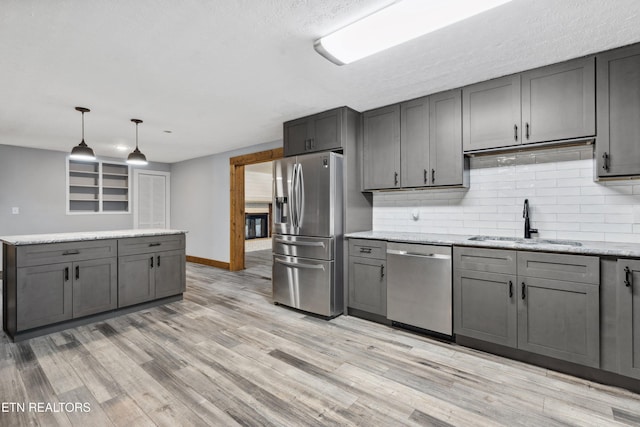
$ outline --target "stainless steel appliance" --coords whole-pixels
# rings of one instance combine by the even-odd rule
[[[393,321],[450,336],[452,335],[452,262],[451,247],[388,242],[387,247],[387,318]]]
[[[330,152],[323,152],[273,161],[274,192],[273,211],[274,218],[273,233],[273,264],[272,285],[274,302],[328,317],[336,316],[344,310],[343,273],[343,176],[342,171],[343,159],[341,154]]]

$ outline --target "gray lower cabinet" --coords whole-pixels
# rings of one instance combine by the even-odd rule
[[[386,242],[381,241],[358,239],[350,239],[349,244],[349,290],[348,307],[385,317],[387,313],[386,260]]]
[[[640,175],[640,119],[640,54],[640,45],[627,47],[606,52],[597,56],[597,96],[598,138],[596,143],[597,163],[597,175],[602,178],[611,177]]]
[[[112,310],[117,308],[117,259],[114,257],[101,259],[81,261],[74,263],[72,268],[73,286],[73,317],[76,318],[106,311]]]
[[[185,259],[185,252],[180,250],[156,253],[155,276],[155,298],[161,298],[182,293],[185,291],[186,282]]]
[[[393,105],[372,110],[363,113],[363,189],[368,190],[400,188],[400,104]]]
[[[600,316],[599,257],[536,252],[499,250],[479,248],[454,247],[454,333],[592,367],[600,367]]]
[[[118,278],[118,306],[122,307],[136,304],[181,293],[185,291],[185,253],[181,250],[153,253],[147,253],[123,256],[119,257],[118,266],[119,273]]]
[[[617,337],[620,374],[640,379],[640,260],[628,259],[619,259],[617,263],[618,280],[617,287]]]
[[[19,268],[17,272],[17,331],[22,331],[34,328],[117,308],[117,268],[116,257],[99,259]]]
[[[596,368],[600,366],[600,338],[599,289],[597,285],[518,276],[518,348],[556,358]]]
[[[511,347],[517,347],[517,303],[515,286],[517,280],[515,275],[502,274],[465,270],[456,270],[453,283],[454,289],[454,319],[455,333],[490,342]]]
[[[46,265],[17,268],[16,311],[16,330],[21,331],[66,320],[73,319],[73,309],[72,292],[73,288],[71,275],[72,263],[60,263]]]

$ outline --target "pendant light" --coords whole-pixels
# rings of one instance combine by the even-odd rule
[[[70,158],[74,160],[89,161],[96,159],[94,152],[84,141],[84,113],[90,112],[90,109],[82,107],[75,107],[75,111],[76,110],[82,113],[82,139],[81,143],[73,148],[71,153]]]
[[[144,121],[137,119],[131,119],[131,121],[135,123],[136,127],[136,147],[134,151],[129,154],[127,159],[127,163],[133,165],[147,165],[148,163],[145,156],[138,148],[138,125]]]

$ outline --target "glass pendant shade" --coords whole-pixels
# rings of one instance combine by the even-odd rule
[[[90,112],[89,108],[79,107],[74,108],[82,113],[82,142],[73,148],[69,157],[74,160],[91,161],[96,159],[94,152],[84,141],[84,112]]]
[[[147,165],[148,163],[145,155],[139,150],[138,145],[138,125],[144,121],[137,119],[131,119],[131,121],[135,123],[136,127],[136,147],[134,151],[129,154],[127,160],[127,164],[134,165]]]

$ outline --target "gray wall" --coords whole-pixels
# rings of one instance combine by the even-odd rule
[[[206,258],[229,263],[230,237],[230,171],[229,158],[237,156],[282,147],[282,141],[274,141],[215,155],[203,157],[172,164],[171,169],[171,224],[173,229],[180,229],[188,231],[186,242],[186,251],[188,255]]]
[[[66,214],[66,160],[68,153],[64,152],[0,145],[0,236],[6,235],[85,231],[94,231],[128,229],[133,228],[133,214]],[[162,163],[151,163],[142,169],[170,171],[170,165]],[[13,215],[11,211],[12,207],[19,207],[21,214]],[[122,161],[122,159],[100,158],[101,160]]]

